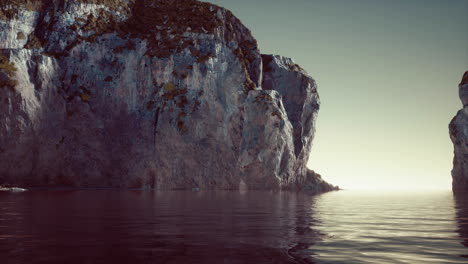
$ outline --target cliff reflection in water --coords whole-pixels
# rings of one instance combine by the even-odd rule
[[[468,194],[464,194],[466,195],[454,195],[455,201],[456,218],[457,222],[457,232],[459,233],[460,237],[462,240],[461,244],[468,248]],[[468,258],[468,249],[466,253],[466,254],[462,255],[462,257]]]
[[[232,192],[178,192],[102,191],[31,191],[23,194],[0,193],[0,257],[9,263],[172,263],[313,263],[310,257],[300,253],[312,245],[319,235],[309,227],[314,224],[313,212],[315,197],[302,194],[265,192],[250,192],[243,194]]]

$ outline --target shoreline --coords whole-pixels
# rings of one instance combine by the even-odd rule
[[[88,188],[78,187],[35,187],[23,188],[23,187],[6,184],[7,185],[0,185],[0,191],[20,192],[31,191],[136,191],[159,192],[176,192],[180,191],[199,192],[239,192],[243,193],[252,192],[275,192],[282,193],[280,192],[295,193],[303,193],[313,195],[321,194],[331,192],[341,191],[344,189],[335,189],[327,191],[321,192],[314,192],[307,190],[280,189],[272,190],[255,189],[249,190],[227,189],[202,189],[198,188],[186,189],[158,189],[136,188],[123,188],[101,187],[92,187]]]

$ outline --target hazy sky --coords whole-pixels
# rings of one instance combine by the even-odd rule
[[[258,41],[262,53],[283,55],[295,59],[317,82],[322,104],[317,123],[317,130],[309,166],[330,182],[348,188],[450,188],[453,147],[448,134],[448,123],[461,107],[457,90],[464,71],[468,69],[468,0],[294,0],[282,1],[260,0],[212,0],[211,2],[230,9],[251,30]]]

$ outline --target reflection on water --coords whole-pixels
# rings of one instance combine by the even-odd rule
[[[132,191],[69,191],[33,191],[18,194],[0,193],[0,263],[249,263],[467,263],[468,241],[468,199],[454,198],[450,192],[401,194],[337,192],[316,196],[283,192],[248,192],[243,194],[235,192],[154,192]]]
[[[455,196],[456,211],[457,227],[457,232],[459,233],[460,237],[462,240],[461,244],[468,248],[468,194],[464,195],[459,195]],[[466,260],[468,263],[468,249],[463,255],[462,253],[462,257],[467,258]]]
[[[467,212],[467,204],[459,205],[456,218],[453,194],[449,191],[404,193],[350,192],[346,191],[323,195],[316,201],[317,205],[316,209],[317,217],[320,223],[314,228],[327,234],[326,236],[310,249],[316,256],[315,260],[319,263],[468,263],[467,259],[462,256],[467,254],[467,249],[461,243],[464,232],[456,233],[457,225],[466,227],[467,219],[460,219],[460,213]]]
[[[10,263],[71,263],[108,263],[112,262],[143,263],[313,263],[308,256],[296,256],[297,251],[312,244],[318,235],[310,227],[313,223],[314,197],[302,194],[263,192],[250,192],[243,194],[235,192],[188,192],[98,191],[32,191],[24,194],[10,194],[0,193],[0,251],[1,259],[8,259]]]

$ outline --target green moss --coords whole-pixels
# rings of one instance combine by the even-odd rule
[[[188,92],[186,88],[182,88],[184,89],[175,89],[170,91],[166,91],[162,96],[164,99],[168,100],[172,100],[177,97],[177,96],[186,94]]]
[[[17,70],[17,69],[12,61],[11,63],[8,58],[3,55],[0,55],[0,70],[4,71],[9,77],[13,77],[14,75]]]
[[[176,86],[171,82],[169,82],[165,84],[163,88],[165,92],[172,92],[176,90]]]
[[[89,101],[91,97],[91,95],[89,93],[85,92],[81,94],[80,97],[82,100],[82,101],[86,102],[90,102]]]
[[[23,32],[18,32],[17,35],[17,39],[20,40],[26,39],[26,37]]]
[[[0,87],[5,87],[10,89],[15,92],[15,88],[18,84],[18,81],[11,78],[15,77],[14,76],[17,70],[17,69],[12,61],[11,63],[8,58],[2,54],[0,54],[0,72],[1,72],[7,75],[1,80]]]

